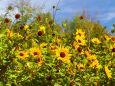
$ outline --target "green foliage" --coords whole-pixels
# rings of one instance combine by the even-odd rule
[[[0,39],[0,86],[94,86],[100,85],[105,86],[105,85],[110,86],[114,86],[115,82],[115,69],[114,71],[115,65],[114,66],[115,60],[115,42],[114,37],[112,38],[108,36],[107,34],[105,38],[105,29],[98,23],[92,22],[88,20],[83,19],[81,20],[77,17],[71,22],[65,20],[62,25],[64,30],[63,32],[61,26],[56,23],[52,18],[51,14],[49,13],[42,13],[34,15],[30,15],[29,12],[31,13],[28,9],[24,8],[25,9],[26,9],[25,13],[22,16],[21,14],[19,19],[15,19],[15,22],[9,21],[5,21],[7,15],[1,20]],[[93,41],[91,40],[94,39]]]

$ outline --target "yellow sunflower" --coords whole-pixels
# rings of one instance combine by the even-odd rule
[[[32,40],[32,47],[37,47],[38,46],[37,42],[33,39]]]
[[[110,50],[112,51],[112,55],[114,58],[115,54],[115,43],[110,45]]]
[[[23,51],[19,51],[16,53],[16,57],[24,59],[29,56],[28,53],[29,52]]]
[[[115,44],[113,44],[112,48],[112,52],[115,52]]]
[[[81,63],[78,63],[77,66],[78,70],[83,71],[84,71],[85,66]]]
[[[46,48],[48,44],[46,43],[41,43],[40,46],[41,50],[43,48]]]
[[[86,44],[86,40],[81,38],[76,37],[75,39],[78,45],[80,45],[85,46]]]
[[[30,27],[27,25],[26,25],[24,26],[24,30],[26,30]]]
[[[85,32],[81,29],[77,29],[76,34],[77,37],[80,37],[84,39],[85,37]]]
[[[38,33],[37,31],[38,36],[41,36],[45,34],[45,31],[46,27],[42,25],[39,27]]]
[[[104,37],[106,41],[108,41],[112,38],[107,35],[104,36]]]
[[[65,63],[70,63],[71,54],[69,53],[69,49],[64,47],[60,48],[58,48],[56,52],[57,59],[60,60],[61,60]]]
[[[115,36],[111,36],[111,41],[115,43]]]
[[[80,54],[84,54],[84,52],[82,48],[81,46],[80,48],[80,46],[76,44],[77,45],[73,45],[75,46],[75,50],[77,50]]]
[[[55,45],[51,45],[49,48],[50,54],[55,55],[56,55],[56,50],[59,48]]]
[[[105,72],[108,78],[112,78],[112,74],[110,70],[109,70],[107,66],[105,66]]]
[[[38,57],[37,59],[37,63],[40,65],[44,64],[43,63],[43,61],[41,57]]]
[[[13,32],[9,29],[5,30],[7,31],[7,37],[11,38],[12,36],[13,38]]]
[[[91,55],[88,60],[90,60],[92,62],[96,60],[97,60],[96,55]]]
[[[85,51],[85,55],[87,58],[88,60],[91,56],[91,55],[89,51]]]
[[[99,68],[99,63],[97,59],[93,61],[90,65],[90,67],[95,68]]]
[[[101,43],[99,39],[98,38],[95,38],[91,39],[92,43],[96,44],[100,44]]]
[[[41,51],[39,48],[31,48],[30,50],[30,54],[34,57],[41,57],[42,56]]]

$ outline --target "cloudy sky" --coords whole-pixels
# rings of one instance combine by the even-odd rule
[[[57,7],[61,10],[57,11],[56,19],[59,23],[60,22],[64,19],[71,19],[76,15],[78,15],[83,14],[81,13],[85,10],[87,14],[88,15],[92,18],[94,18],[99,21],[100,21],[100,23],[106,26],[110,29],[113,23],[115,23],[115,0],[60,0],[59,6]],[[52,6],[57,4],[59,0],[31,0],[33,5],[37,5],[42,7],[44,11],[51,11],[49,12],[53,11],[51,9]],[[3,13],[3,9],[5,9],[5,8],[8,4],[9,3],[13,2],[11,1],[13,0],[0,0],[0,13]],[[15,0],[17,1],[19,0]],[[25,0],[27,1],[29,0]]]

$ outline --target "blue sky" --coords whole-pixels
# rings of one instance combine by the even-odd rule
[[[96,18],[96,20],[100,21],[101,24],[107,26],[107,29],[108,27],[110,31],[110,27],[111,29],[113,23],[115,23],[115,0],[60,0],[60,2],[59,6],[60,10],[58,11],[57,12],[56,19],[59,23],[60,22],[64,19],[72,19],[75,15],[79,15],[82,14],[83,10],[85,10],[91,18]],[[59,0],[31,0],[33,5],[34,5],[42,6],[43,4],[43,2],[45,2],[43,11],[44,10],[45,11],[51,11],[51,8],[54,4],[55,6],[58,1]],[[6,5],[7,7],[7,4],[12,2],[13,0],[0,0],[0,13],[3,13],[3,8],[4,10]],[[14,0],[15,1],[17,0]]]

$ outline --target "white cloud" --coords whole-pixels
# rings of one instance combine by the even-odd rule
[[[32,3],[32,5],[37,6],[38,6],[44,10],[45,11],[50,11],[53,5],[57,5],[57,4],[59,0],[33,0]],[[61,2],[62,0],[59,1]]]
[[[104,21],[109,21],[114,18],[115,18],[115,12],[110,12],[103,14],[97,17],[101,20]]]

